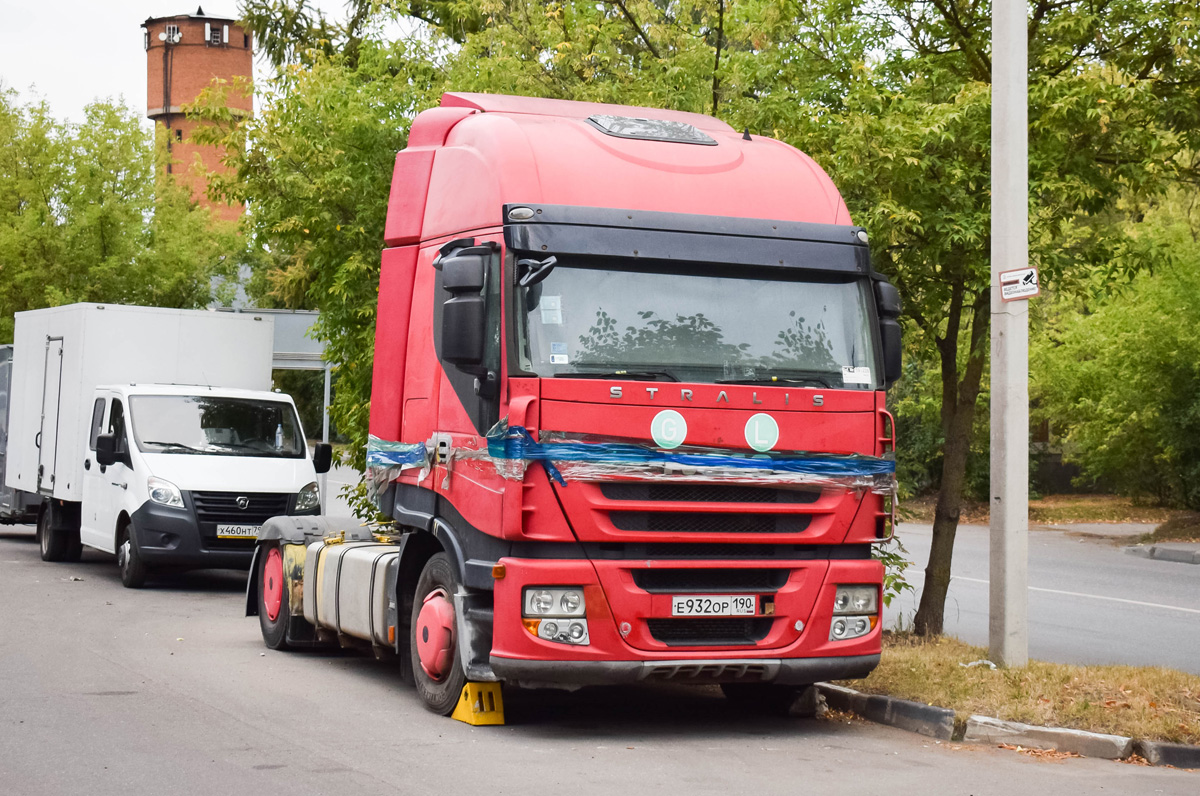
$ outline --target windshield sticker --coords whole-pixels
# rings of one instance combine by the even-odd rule
[[[560,325],[563,323],[561,307],[561,296],[555,296],[543,295],[540,302],[541,320],[543,325]]]
[[[843,384],[872,384],[871,371],[869,367],[863,367],[843,366],[842,370]]]
[[[671,449],[679,447],[686,437],[687,429],[686,419],[678,412],[673,410],[664,410],[655,415],[651,424],[651,435],[655,443],[662,448]]]
[[[569,356],[565,354],[550,354],[550,364],[561,365],[569,364]]]
[[[745,427],[745,439],[750,447],[759,452],[765,452],[771,450],[778,443],[779,433],[778,425],[773,417],[765,413],[757,413],[749,418]]]
[[[553,342],[550,344],[551,354],[560,354],[564,355],[568,354],[568,348],[566,342]]]

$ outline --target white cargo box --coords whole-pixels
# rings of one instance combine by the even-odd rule
[[[15,323],[6,484],[13,488],[71,501],[81,501],[83,465],[88,450],[94,391],[98,385],[136,383],[196,385],[263,390],[270,390],[274,323],[269,315],[94,304],[73,305],[15,313]]]

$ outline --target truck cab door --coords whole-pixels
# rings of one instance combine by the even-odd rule
[[[83,544],[93,547],[106,547],[106,537],[111,536],[110,529],[104,529],[99,525],[98,514],[99,503],[104,499],[103,487],[107,485],[107,468],[97,462],[95,453],[97,437],[105,430],[108,411],[109,396],[105,394],[98,394],[94,402],[89,431],[89,444],[85,455],[82,494],[80,539]]]

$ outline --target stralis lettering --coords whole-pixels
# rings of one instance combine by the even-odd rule
[[[610,398],[617,399],[623,398],[623,386],[609,386]],[[694,391],[690,389],[680,389],[680,399],[691,403],[694,399]],[[718,393],[715,403],[731,403],[727,391],[722,390]],[[655,400],[661,388],[657,387],[647,387],[646,390],[649,400]],[[824,403],[824,396],[816,393],[812,398],[812,406],[821,407]],[[756,391],[752,393],[751,403],[757,405],[763,404]],[[784,393],[784,405],[790,405],[790,393]]]

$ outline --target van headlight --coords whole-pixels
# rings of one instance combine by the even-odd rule
[[[181,492],[172,482],[151,475],[147,480],[147,485],[149,498],[152,502],[162,505],[179,508],[184,508]]]
[[[306,485],[297,493],[295,503],[295,511],[300,512],[311,510],[320,506],[320,493],[318,484],[314,481]]]

